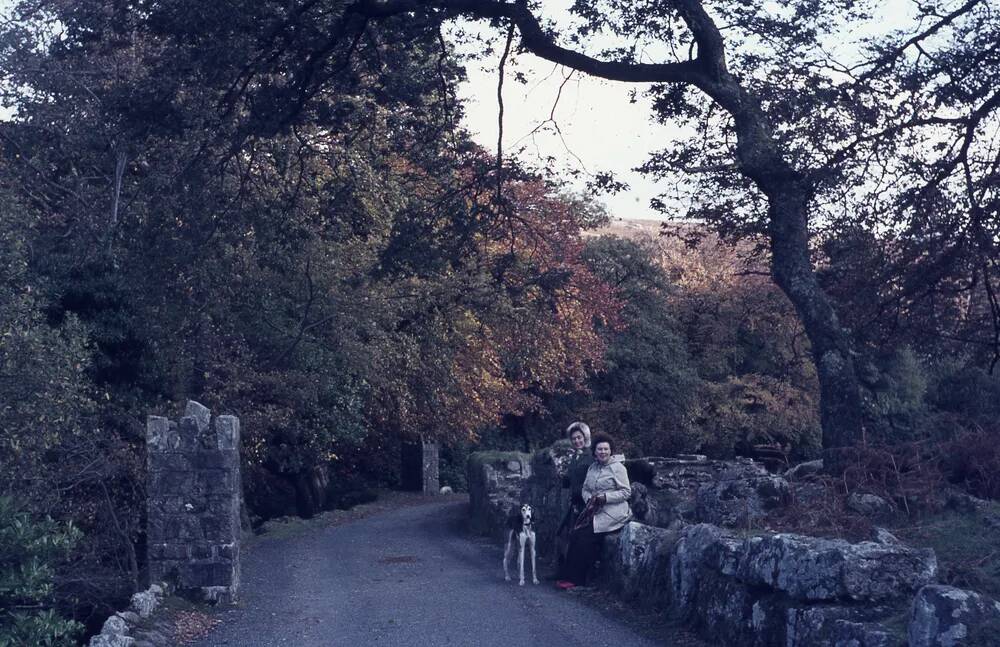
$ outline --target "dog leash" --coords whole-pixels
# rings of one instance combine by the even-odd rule
[[[573,527],[572,530],[575,531],[589,524],[593,518],[598,508],[596,501],[597,497],[593,496],[588,502],[584,509],[577,518]]]

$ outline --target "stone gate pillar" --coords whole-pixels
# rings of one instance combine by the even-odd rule
[[[422,438],[416,442],[404,442],[402,448],[402,459],[401,480],[403,489],[422,492],[426,494],[436,494],[440,492],[439,475],[439,444]]]
[[[240,571],[240,521],[241,483],[239,467],[240,427],[238,417],[224,415],[213,418],[208,408],[190,400],[179,423],[157,416],[149,416],[147,420],[148,469],[147,554],[151,582],[168,581],[183,593],[208,601],[234,601],[237,595]]]

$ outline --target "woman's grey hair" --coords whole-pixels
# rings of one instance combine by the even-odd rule
[[[591,432],[589,427],[586,423],[578,421],[579,422],[573,422],[566,430],[566,436],[570,437],[574,431],[579,431],[584,435],[585,441],[585,446],[590,446],[591,442]]]

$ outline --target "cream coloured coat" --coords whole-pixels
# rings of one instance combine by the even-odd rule
[[[607,502],[597,510],[593,519],[594,533],[601,533],[613,531],[624,526],[631,518],[631,511],[627,501],[631,495],[631,487],[627,472],[621,461],[621,455],[615,455],[604,465],[596,461],[589,467],[582,489],[582,496],[585,502],[589,502],[592,497],[604,493]]]

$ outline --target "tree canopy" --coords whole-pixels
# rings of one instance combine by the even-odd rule
[[[172,3],[142,6],[95,2],[22,3],[0,38],[5,100],[16,112],[0,129],[4,158],[1,244],[4,254],[0,360],[3,435],[0,452],[3,491],[20,491],[36,511],[74,520],[84,533],[78,568],[92,588],[65,594],[103,606],[130,593],[140,575],[143,474],[143,418],[189,397],[243,417],[248,498],[332,464],[344,481],[354,478],[360,455],[387,453],[385,467],[362,476],[392,481],[399,440],[419,436],[468,441],[482,428],[538,407],[541,395],[576,388],[604,355],[598,325],[614,326],[620,305],[583,261],[579,231],[605,216],[536,177],[509,167],[498,202],[493,161],[456,126],[460,111],[451,86],[461,70],[437,57],[438,34],[409,20],[342,48],[342,60],[318,57],[312,74],[324,81],[304,97],[286,88],[279,60],[301,61],[342,15],[302,15],[295,39],[281,33],[297,15],[273,5]],[[261,57],[278,67],[243,78],[245,63]]]
[[[935,229],[946,249],[964,248],[981,261],[971,261],[985,290],[995,333],[998,321],[991,264],[998,243],[995,228],[997,152],[990,134],[1000,102],[995,91],[997,24],[987,0],[915,6],[916,20],[898,32],[860,42],[855,60],[839,61],[830,44],[876,16],[880,3],[799,1],[771,5],[721,1],[629,2],[577,0],[571,10],[581,20],[570,33],[559,33],[546,22],[541,4],[487,0],[365,0],[348,5],[346,16],[375,20],[406,14],[443,20],[458,14],[505,23],[518,30],[523,50],[579,71],[617,81],[651,83],[658,119],[690,119],[699,135],[683,145],[653,155],[646,168],[649,172],[698,174],[699,212],[728,231],[767,236],[772,276],[795,307],[808,335],[819,378],[825,448],[848,447],[862,438],[862,396],[851,336],[813,271],[810,222],[842,222],[867,211],[862,205],[885,204],[896,229],[905,232],[900,255],[906,263],[906,241],[927,217],[958,219],[949,227]],[[587,38],[598,33],[618,37],[629,45],[594,53],[587,52]],[[642,57],[648,50],[660,60],[648,62]]]
[[[50,592],[78,614],[131,594],[142,568],[143,417],[191,397],[244,418],[243,459],[252,514],[286,513],[263,504],[286,495],[301,504],[303,483],[317,470],[332,470],[340,493],[354,480],[392,480],[398,442],[422,434],[459,447],[473,439],[497,442],[516,425],[529,446],[582,414],[646,452],[708,451],[721,457],[765,441],[803,458],[826,448],[833,469],[855,443],[976,438],[981,450],[995,437],[1000,318],[997,290],[1000,22],[989,0],[912,3],[898,30],[874,29],[884,3],[859,1],[576,0],[569,25],[557,25],[542,2],[490,0],[290,0],[283,2],[19,0],[0,27],[0,97],[11,112],[0,130],[0,486],[24,499],[8,508],[55,533],[46,515],[81,529],[70,571]],[[593,202],[498,151],[478,147],[461,127],[463,63],[442,25],[462,18],[486,21],[507,55],[529,54],[605,79],[632,84],[652,100],[652,118],[682,126],[683,138],[652,145],[644,171],[664,182],[663,212],[690,220],[677,247],[585,235],[609,220]],[[958,449],[955,473],[979,493],[995,492],[988,461]]]

